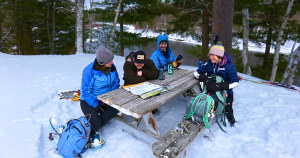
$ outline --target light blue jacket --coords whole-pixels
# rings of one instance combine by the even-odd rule
[[[80,98],[81,100],[85,100],[91,107],[96,108],[101,100],[97,100],[97,96],[104,93],[117,89],[120,87],[120,80],[115,66],[114,64],[111,68],[111,72],[110,73],[106,75],[105,73],[100,70],[96,70],[93,68],[94,64],[95,61],[90,64],[83,70],[81,86],[81,94]]]
[[[169,41],[167,36],[165,35],[161,35],[158,37],[157,44],[158,49],[154,51],[150,58],[154,63],[157,69],[159,70],[159,68],[162,64],[163,65],[165,70],[168,70],[167,64],[170,62],[176,61],[176,59],[174,55],[169,46]],[[161,40],[168,40],[167,47],[165,54],[161,49],[159,45],[159,44]]]

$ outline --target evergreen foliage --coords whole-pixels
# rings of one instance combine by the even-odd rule
[[[0,25],[2,30],[0,33],[1,37],[0,39],[3,39],[4,35],[10,31],[9,36],[1,43],[0,48],[3,52],[11,54],[30,55],[47,54],[51,54],[50,43],[47,30],[47,17],[48,1],[26,1],[22,0],[18,1],[17,0],[5,2],[1,0],[1,10],[0,17],[4,16],[6,18],[1,18]],[[76,21],[74,9],[74,3],[70,0],[57,0],[56,4],[55,17],[55,27],[54,48],[56,54],[69,54],[75,52],[75,27]],[[50,1],[49,14],[49,24],[50,37],[52,34],[52,19],[53,1]],[[11,25],[13,28],[10,32]],[[6,25],[1,25],[4,23]]]

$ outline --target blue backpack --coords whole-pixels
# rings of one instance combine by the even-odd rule
[[[61,137],[60,138],[58,142],[56,150],[58,150],[61,155],[65,158],[74,158],[81,157],[81,154],[85,152],[91,145],[90,135],[91,131],[91,125],[88,120],[84,117],[81,117],[77,119],[73,119],[67,122],[66,126],[61,134],[57,134]]]

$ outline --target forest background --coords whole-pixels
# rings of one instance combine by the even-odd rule
[[[124,56],[124,49],[133,50],[138,47],[145,46],[157,39],[149,37],[143,37],[139,34],[123,31],[124,24],[129,24],[141,29],[166,34],[176,33],[184,37],[189,36],[202,44],[185,50],[191,54],[205,61],[210,47],[214,42],[215,34],[221,40],[226,50],[233,58],[238,71],[266,80],[276,81],[291,84],[300,74],[298,61],[300,56],[300,47],[292,48],[291,53],[287,55],[280,53],[280,46],[287,41],[294,41],[294,47],[300,40],[300,17],[299,12],[300,0],[200,0],[106,0],[95,2],[91,0],[77,0],[73,1],[67,0],[0,0],[0,52],[17,55],[40,55],[44,54],[59,55],[69,55],[77,53],[93,53],[93,50],[100,46],[110,48],[115,54]],[[252,53],[248,51],[248,44],[249,40],[257,45],[266,44],[265,52],[253,54],[264,62],[260,65],[248,66]],[[243,39],[243,48],[231,49],[236,43],[237,39]],[[94,30],[95,22],[101,22],[100,29]],[[115,30],[115,23],[120,24],[120,30]],[[270,52],[270,47],[275,47],[274,54]]]

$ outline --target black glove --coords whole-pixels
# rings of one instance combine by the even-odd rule
[[[229,83],[227,82],[221,82],[223,83],[218,83],[209,85],[208,84],[206,88],[208,93],[217,92],[215,91],[225,90],[229,89]]]
[[[97,113],[100,115],[104,113],[106,109],[106,104],[104,104],[101,100],[96,108],[97,109],[98,107]]]
[[[176,59],[177,64],[178,63],[181,63],[183,58],[180,54]]]

